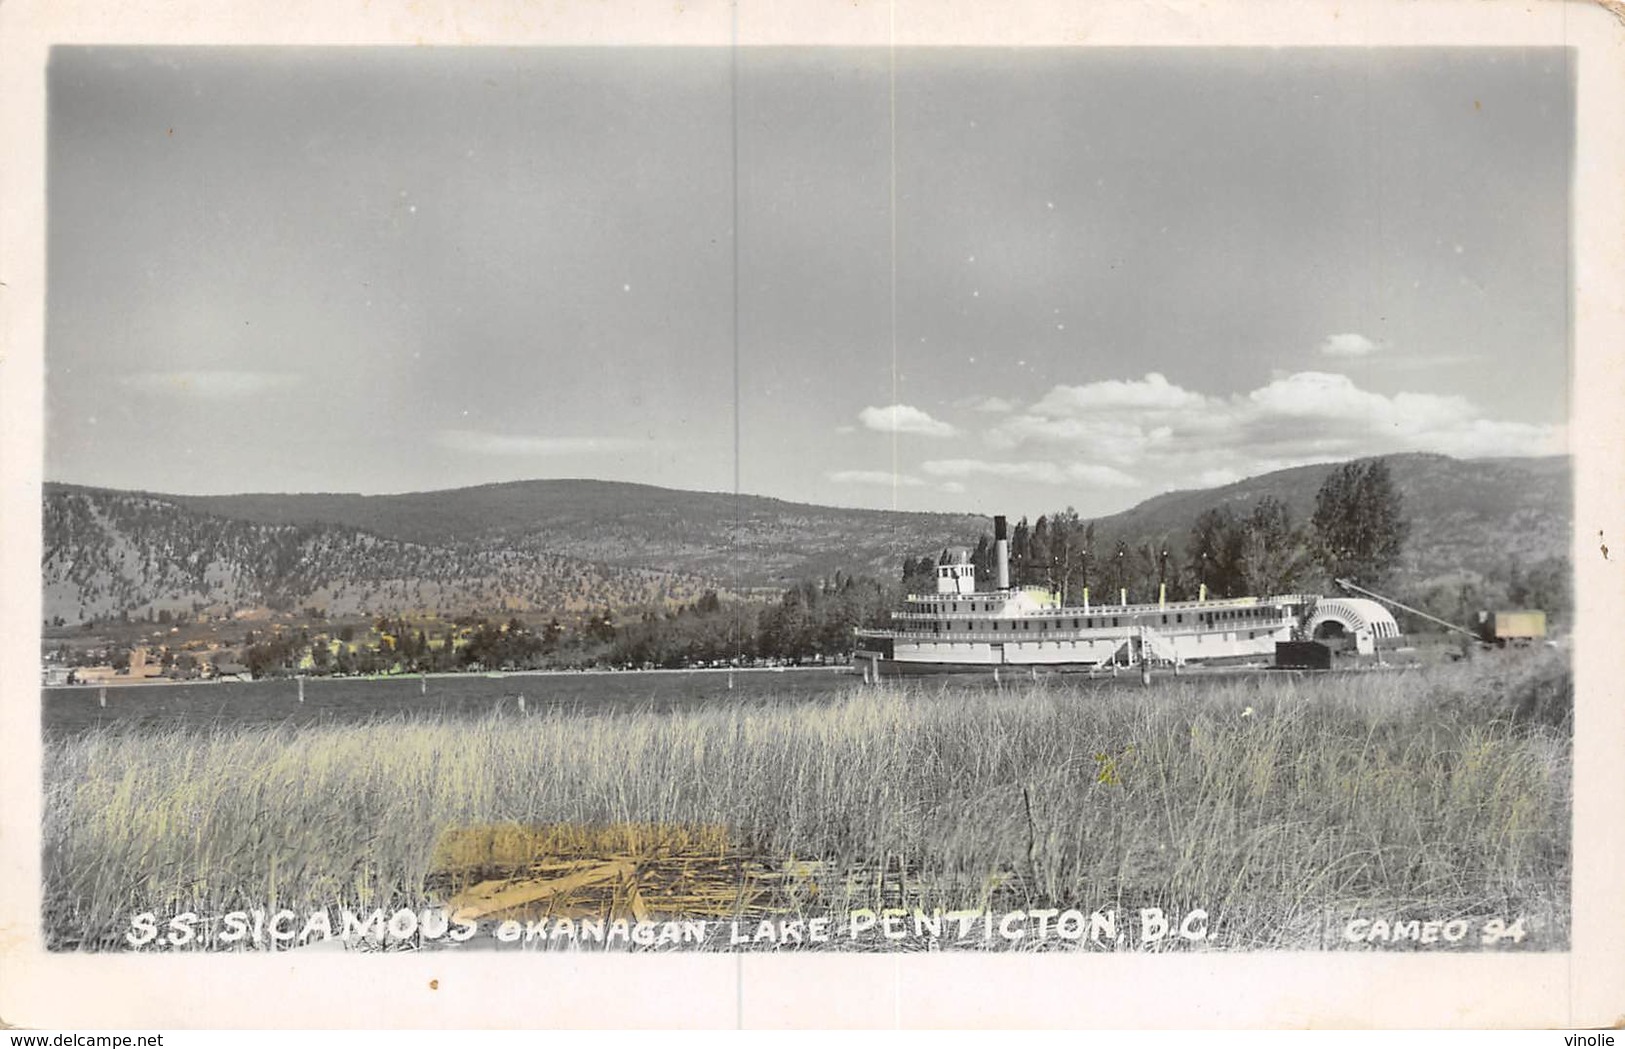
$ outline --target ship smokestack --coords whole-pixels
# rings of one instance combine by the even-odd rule
[[[996,588],[1001,591],[1008,590],[1010,586],[1009,571],[1009,555],[1006,516],[994,516],[995,544],[995,556]]]

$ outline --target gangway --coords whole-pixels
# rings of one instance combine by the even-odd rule
[[[1183,664],[1183,660],[1172,641],[1149,626],[1140,625],[1140,650],[1142,661],[1148,657],[1155,658],[1177,667]]]
[[[1442,626],[1452,631],[1463,634],[1476,640],[1482,641],[1479,635],[1467,629],[1360,586],[1347,579],[1335,578],[1336,584],[1347,590],[1365,595],[1380,602],[1400,609]]]

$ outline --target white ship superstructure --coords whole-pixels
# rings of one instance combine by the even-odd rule
[[[893,613],[889,630],[858,630],[855,661],[867,674],[987,669],[997,667],[1097,667],[1145,662],[1173,665],[1214,661],[1271,660],[1277,643],[1314,635],[1324,623],[1347,629],[1363,652],[1378,638],[1398,635],[1392,616],[1374,601],[1326,600],[1303,594],[1188,601],[1175,601],[1092,603],[1085,592],[1082,605],[1066,607],[1048,590],[1009,587],[1005,518],[995,518],[995,586],[988,590],[978,589],[974,565],[965,551],[955,551],[937,567],[936,593],[907,597],[905,610]]]

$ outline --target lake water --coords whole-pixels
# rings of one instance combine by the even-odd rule
[[[102,725],[161,730],[182,727],[206,730],[209,726],[355,723],[417,714],[471,717],[516,710],[521,695],[529,712],[557,709],[588,714],[640,710],[668,711],[721,702],[780,702],[832,696],[862,682],[849,670],[818,668],[779,671],[684,671],[565,673],[372,678],[310,678],[304,682],[304,703],[299,702],[299,683],[293,679],[114,686],[106,688],[107,706],[101,707],[98,686],[42,689],[42,724],[47,737],[71,736]]]
[[[521,695],[529,713],[554,710],[583,714],[690,709],[716,703],[780,704],[829,700],[862,685],[860,674],[850,668],[801,668],[780,670],[518,673],[492,676],[464,675],[306,679],[302,704],[297,680],[289,678],[248,682],[125,685],[106,688],[107,706],[101,707],[97,685],[42,689],[42,724],[47,738],[63,738],[101,727],[162,731],[179,727],[207,731],[211,726],[350,724],[416,715],[474,718],[496,713],[516,714]],[[998,691],[991,674],[965,673],[891,679],[888,684],[939,692]],[[1072,691],[1138,686],[1138,674],[1127,670],[1120,676],[1042,673],[1040,677],[1047,685]],[[1277,673],[1247,667],[1186,669],[1187,680]],[[1018,673],[1005,684],[1019,688],[1024,678]]]

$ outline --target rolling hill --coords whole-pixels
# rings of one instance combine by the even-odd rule
[[[1526,563],[1569,554],[1572,530],[1572,463],[1568,457],[1463,460],[1435,454],[1408,454],[1385,457],[1413,528],[1397,576],[1411,583],[1467,571],[1485,574],[1503,565],[1510,556]],[[1266,495],[1284,502],[1296,523],[1306,526],[1314,510],[1316,493],[1324,479],[1339,463],[1280,470],[1217,488],[1166,493],[1098,522],[1099,533],[1112,539],[1164,537],[1182,546],[1195,517],[1209,506],[1230,506],[1241,514]]]
[[[602,565],[562,556],[456,542],[433,544],[404,541],[334,524],[267,524],[202,514],[153,495],[52,485],[45,494],[42,568],[45,618],[77,622],[92,618],[154,610],[316,607],[337,615],[422,611],[517,610],[579,611],[606,604],[616,607],[696,598],[712,585],[709,580],[678,572]]]
[[[433,492],[375,496],[345,494],[194,496],[158,497],[209,515],[264,524],[291,525],[335,524],[407,542],[435,545],[457,542],[483,547],[552,554],[621,567],[651,567],[699,576],[735,587],[783,586],[798,579],[831,575],[834,571],[892,573],[903,554],[974,537],[990,525],[985,517],[820,507],[757,496],[685,491],[627,483],[572,479],[515,482]]]
[[[612,482],[548,480],[394,496],[300,495],[177,496],[48,483],[44,496],[44,615],[73,621],[126,611],[194,605],[321,607],[333,613],[511,609],[559,611],[693,599],[708,589],[778,589],[798,579],[825,577],[839,571],[894,576],[904,554],[973,539],[989,525],[986,518],[815,507],[759,497],[681,491]]]
[[[603,605],[618,607],[694,598],[708,589],[751,590],[844,572],[894,577],[902,558],[974,540],[991,529],[988,517],[830,508],[763,498],[587,480],[540,480],[381,497],[344,494],[181,496],[48,484],[44,493],[44,614],[74,622],[93,616],[194,605],[320,607],[337,614],[508,609],[568,612]],[[1488,574],[1515,557],[1527,563],[1568,553],[1572,525],[1570,461],[1566,458],[1471,460],[1416,454],[1388,458],[1413,526],[1399,579],[1412,587],[1464,572]],[[1266,494],[1281,500],[1305,524],[1330,464],[1280,471],[1212,489],[1166,493],[1097,523],[1102,539],[1160,539],[1180,550],[1194,518],[1209,506],[1230,505],[1241,511]]]

